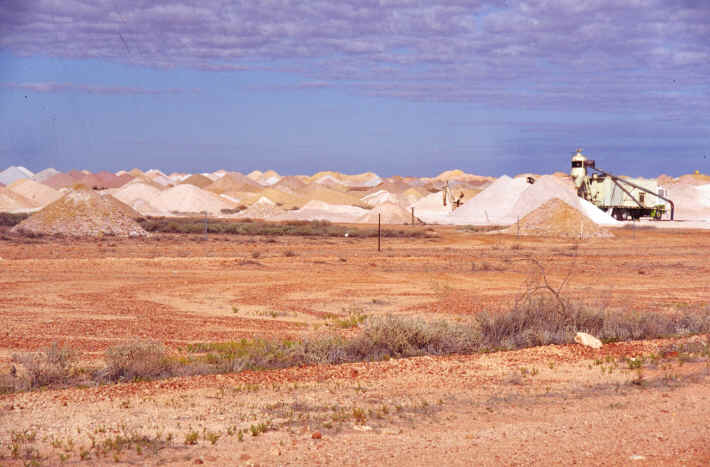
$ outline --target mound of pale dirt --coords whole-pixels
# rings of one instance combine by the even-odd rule
[[[157,175],[152,177],[144,176],[147,179],[149,179],[154,183],[163,187],[168,187],[176,185],[176,181],[164,175]]]
[[[398,204],[400,200],[396,195],[386,190],[380,190],[362,197],[361,200],[363,203],[373,207],[381,204],[388,203]]]
[[[147,232],[134,220],[140,215],[130,207],[109,195],[102,195],[92,190],[74,190],[32,215],[13,228],[12,232],[27,232],[52,235],[57,234],[75,237],[97,237],[105,235],[126,236],[148,236]]]
[[[7,212],[11,213],[20,212],[25,212],[37,208],[38,204],[6,187],[0,187],[0,212]]]
[[[455,211],[454,216],[457,223],[479,225],[505,225],[505,219],[517,202],[521,194],[531,186],[522,178],[513,178],[503,175],[485,189],[475,196],[468,199],[464,197],[464,204]]]
[[[160,209],[153,206],[152,202],[160,196],[161,190],[152,185],[139,182],[131,182],[112,192],[111,194],[120,201],[130,206],[141,214],[146,215],[158,215],[163,214]]]
[[[710,175],[706,175],[701,173],[695,174],[689,174],[683,175],[679,177],[674,181],[678,184],[693,185],[701,185],[710,183]]]
[[[366,214],[357,220],[358,223],[365,223],[374,224],[378,223],[378,215],[382,216],[380,221],[384,224],[390,224],[394,225],[399,224],[406,224],[411,223],[411,212],[403,208],[398,204],[386,202],[375,207]]]
[[[25,178],[31,178],[34,174],[27,169],[21,166],[12,166],[0,172],[0,183],[2,183],[7,186],[17,180]]]
[[[666,174],[661,174],[656,178],[656,182],[659,186],[663,186],[674,183],[675,179],[672,177]]]
[[[77,180],[83,176],[83,175],[76,177],[69,173],[61,173],[61,172],[51,176],[43,181],[41,182],[55,189],[59,189],[65,187],[70,187],[77,183]]]
[[[494,177],[476,175],[467,173],[459,169],[455,169],[453,170],[445,171],[433,178],[433,180],[440,181],[453,181],[464,182],[470,184],[472,188],[476,187],[480,187],[494,181]]]
[[[174,172],[169,175],[168,176],[169,179],[173,180],[173,182],[178,183],[184,180],[190,176],[190,174]]]
[[[329,175],[322,177],[315,181],[311,182],[311,184],[315,184],[323,186],[333,190],[344,192],[351,188],[340,180],[333,177]]]
[[[392,178],[388,179],[383,181],[370,189],[366,194],[371,194],[380,191],[387,191],[394,194],[400,194],[412,187],[400,179]]]
[[[453,219],[451,206],[444,206],[443,201],[443,192],[435,192],[421,198],[407,208],[414,208],[414,213],[416,217],[424,222],[433,224],[435,223],[448,224],[452,223]]]
[[[126,183],[132,179],[128,177],[121,177],[107,171],[101,171],[94,174],[95,179],[100,186],[107,188],[118,188],[122,186]]]
[[[383,180],[376,174],[372,172],[368,172],[359,174],[351,175],[342,175],[342,180],[345,185],[352,187],[373,187],[379,185]]]
[[[267,198],[262,197],[254,203],[247,209],[238,213],[236,217],[255,219],[268,219],[282,214],[286,212],[283,208],[279,207]]]
[[[279,189],[269,187],[261,191],[259,195],[267,198],[285,209],[299,208],[305,205],[310,200],[300,197],[288,192],[284,192]]]
[[[256,181],[263,176],[263,172],[262,172],[258,170],[255,170],[246,175],[246,177],[247,177],[254,181]]]
[[[204,187],[207,190],[218,194],[234,192],[258,192],[265,188],[255,181],[244,175],[238,172],[228,172],[220,178]]]
[[[219,196],[231,202],[236,203],[235,205],[244,205],[249,206],[258,200],[261,196],[261,194],[257,192],[243,192],[229,191],[231,192],[220,193]]]
[[[33,175],[31,179],[38,182],[43,182],[50,177],[60,173],[60,172],[53,168],[47,168]]]
[[[160,193],[157,198],[151,200],[151,204],[162,211],[174,213],[200,213],[204,211],[213,214],[220,214],[222,209],[233,209],[235,204],[216,194],[202,189],[191,184],[179,184]]]
[[[667,188],[667,196],[675,203],[675,218],[681,220],[705,220],[710,219],[710,192],[702,185],[674,184]]]
[[[202,174],[196,174],[187,178],[180,183],[183,184],[189,184],[201,188],[205,188],[213,183],[211,179]]]
[[[524,180],[521,182],[525,189],[520,195],[507,214],[502,220],[501,225],[510,225],[522,218],[548,201],[552,199],[557,198],[565,202],[571,206],[578,207],[579,205],[578,197],[573,187],[553,176],[547,175],[535,179],[535,184],[528,184]]]
[[[321,171],[312,175],[309,179],[309,183],[330,183],[343,184],[342,180],[342,174],[332,171]]]
[[[319,183],[311,183],[295,193],[297,196],[311,200],[320,201],[330,204],[349,205],[360,203],[359,197],[355,196],[330,188]]]
[[[161,191],[167,187],[158,183],[154,180],[144,175],[134,177],[130,175],[125,175],[128,177],[132,177],[128,182],[120,188],[123,188],[132,184],[142,184],[150,186],[155,188]]]
[[[146,176],[152,179],[153,178],[160,177],[158,176],[166,177],[165,173],[158,169],[150,169],[145,172]]]
[[[367,210],[351,205],[345,205],[331,204],[317,200],[311,200],[299,210],[289,211],[277,216],[273,216],[272,220],[300,220],[304,221],[325,220],[332,222],[339,222],[348,223],[355,222],[367,213]]]
[[[256,181],[262,185],[267,186],[271,186],[278,182],[282,178],[276,171],[272,170],[268,170],[263,173],[261,177]]]
[[[515,224],[501,232],[531,236],[585,238],[600,238],[613,237],[613,234],[606,229],[599,226],[577,209],[559,198],[553,198],[528,214],[520,220],[519,224]]]
[[[290,193],[294,193],[304,188],[307,184],[295,176],[283,176],[277,183],[273,185],[273,188],[286,192]]]
[[[214,182],[215,181],[222,177],[213,173],[208,172],[204,172],[200,174],[208,178]]]
[[[62,193],[48,186],[30,179],[21,179],[14,182],[6,188],[19,194],[32,201],[37,206],[44,206],[57,200],[62,197]]]

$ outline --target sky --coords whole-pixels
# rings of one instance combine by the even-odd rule
[[[242,0],[161,1],[157,0],[0,0],[0,169],[19,164],[37,172],[43,168],[105,170],[160,168],[164,172],[273,169],[282,174],[308,174],[325,169],[353,173],[372,171],[382,175],[432,176],[451,168],[486,175],[568,171],[570,154],[579,146],[606,171],[642,176],[710,171],[710,1],[706,0]]]

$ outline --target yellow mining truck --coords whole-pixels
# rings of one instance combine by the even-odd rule
[[[674,218],[675,206],[673,202],[665,196],[665,190],[653,181],[616,176],[595,167],[595,161],[587,158],[582,153],[580,148],[572,156],[570,174],[574,181],[578,196],[592,203],[618,220],[637,220],[643,217],[650,217],[657,220],[661,220],[670,206],[670,220]],[[594,171],[590,176],[589,171]]]

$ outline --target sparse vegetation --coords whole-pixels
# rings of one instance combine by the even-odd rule
[[[269,423],[265,423],[264,422],[256,424],[250,426],[250,431],[253,437],[255,437],[266,432],[271,428]]]
[[[200,434],[196,431],[192,431],[188,433],[185,436],[184,444],[189,445],[196,445]]]
[[[65,347],[61,347],[55,343],[49,347],[44,349],[39,352],[30,352],[14,354],[12,358],[13,362],[22,365],[26,373],[25,380],[21,382],[28,388],[35,388],[52,384],[65,384],[69,382],[77,355],[72,349]]]
[[[249,219],[210,219],[207,225],[207,234],[214,234],[284,236],[311,236],[342,237],[347,233],[349,237],[364,238],[377,236],[377,229],[356,229],[334,224],[328,221],[302,221],[268,222]],[[138,223],[148,232],[191,234],[205,234],[205,219],[200,217],[142,217],[137,219]],[[408,237],[417,238],[427,236],[426,232],[420,229],[396,230],[387,229],[382,231],[382,237]]]
[[[337,315],[333,315],[330,324],[336,327],[344,329],[348,329],[357,327],[364,322],[367,318],[367,316],[359,310],[352,310],[348,312],[348,316],[342,318]]]
[[[168,350],[163,344],[153,341],[137,341],[111,347],[105,351],[106,368],[102,375],[109,381],[122,381],[140,379],[150,379],[174,375],[175,362],[170,356]]]
[[[684,309],[680,311],[635,313],[627,311],[596,310],[570,303],[562,308],[556,300],[540,295],[508,311],[494,314],[480,313],[473,319],[457,322],[444,320],[428,321],[411,317],[388,315],[364,319],[364,315],[351,314],[338,328],[362,326],[358,334],[348,339],[335,333],[298,340],[273,341],[260,339],[225,342],[188,344],[183,355],[170,353],[164,345],[153,341],[133,342],[109,348],[105,354],[106,367],[90,375],[98,382],[164,378],[179,375],[224,373],[328,363],[335,364],[429,355],[465,354],[502,349],[514,349],[540,345],[571,343],[577,331],[589,332],[606,341],[636,340],[710,333],[710,309]],[[19,375],[4,390],[17,390],[52,384],[70,384],[79,370],[72,365],[76,357],[73,352],[53,346],[45,351],[15,357],[28,371],[26,378]],[[693,350],[709,353],[706,342]]]
[[[458,227],[460,228],[458,229],[467,232],[477,233],[482,232],[488,232],[506,229],[508,227],[506,226],[488,225],[466,225]]]
[[[572,343],[576,332],[582,331],[594,335],[607,342],[648,339],[704,333],[710,332],[710,309],[694,310],[690,312],[646,312],[599,310],[567,302],[565,307],[561,308],[556,300],[544,297],[536,297],[508,311],[494,314],[482,313],[477,316],[483,345],[489,349],[513,349],[540,345]]]

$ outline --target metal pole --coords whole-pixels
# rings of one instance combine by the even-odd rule
[[[381,213],[378,213],[378,252],[382,251],[381,250]]]
[[[204,227],[205,239],[207,242],[208,238],[208,215],[207,211],[204,211],[205,216],[204,219]]]
[[[516,222],[517,228],[517,235],[515,236],[519,237],[520,235],[520,224],[519,226],[520,219],[518,215],[517,220],[517,224]]]
[[[411,225],[413,225],[415,224],[414,207],[412,207],[411,210]]]
[[[580,240],[582,240],[584,235],[584,226],[583,221],[584,220],[580,219]]]

